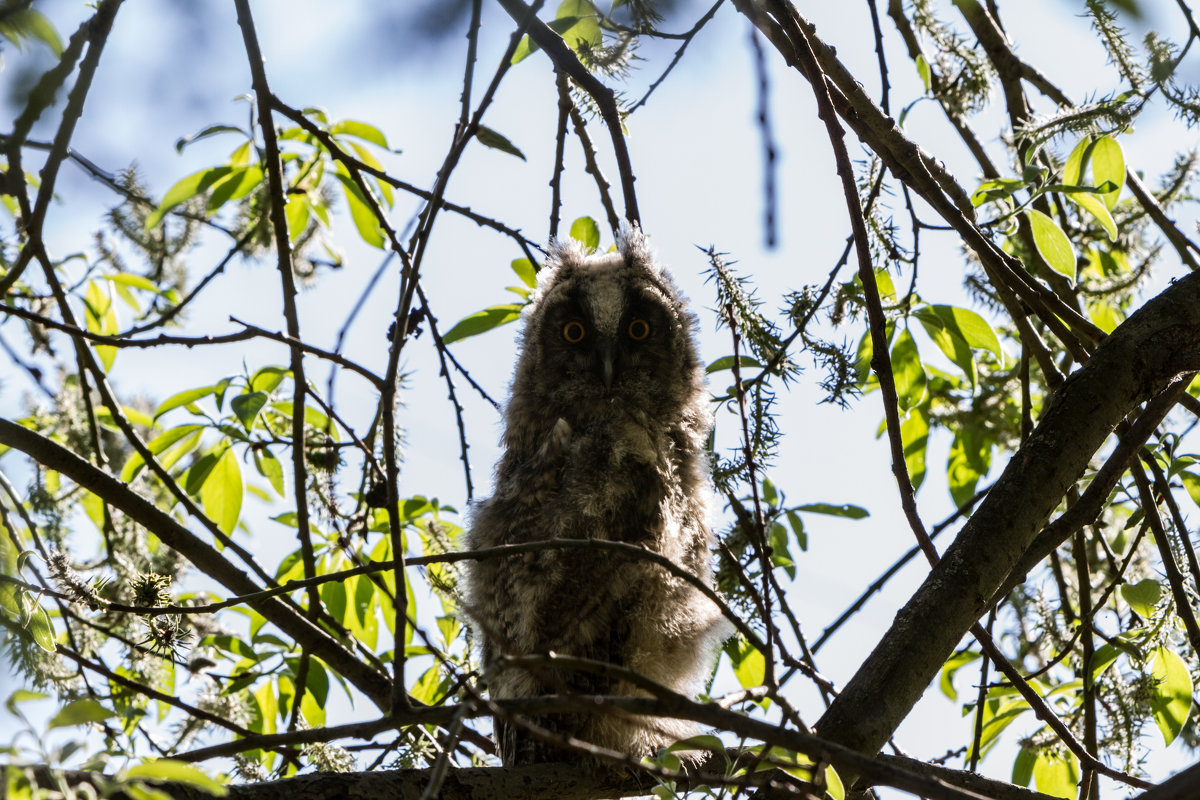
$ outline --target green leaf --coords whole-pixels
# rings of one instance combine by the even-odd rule
[[[48,613],[42,606],[36,604],[28,616],[27,627],[36,644],[48,653],[52,653],[56,651],[54,628]]]
[[[156,420],[164,414],[169,411],[182,406],[187,406],[204,397],[214,394],[218,391],[218,384],[184,391],[171,396],[161,404],[155,412],[154,419]]]
[[[514,273],[519,277],[523,284],[531,289],[536,288],[537,285],[536,270],[534,263],[528,258],[520,258],[512,261],[511,266]]]
[[[587,252],[595,252],[600,246],[600,231],[597,222],[589,216],[584,216],[573,221],[569,233],[570,237],[582,243]]]
[[[165,293],[153,282],[143,276],[124,272],[120,272],[112,275],[105,275],[104,279],[114,284],[129,286],[147,291],[152,292],[161,296]]]
[[[189,442],[186,447],[180,447],[178,452],[172,452],[172,459],[160,459],[164,467],[169,467],[199,442],[200,434],[204,429],[204,425],[190,424],[176,427],[168,430],[146,444],[151,453],[157,456],[172,448],[176,443],[189,437],[194,437],[194,441]],[[121,472],[121,480],[128,483],[138,474],[145,463],[140,453],[133,452]]]
[[[987,350],[995,355],[996,359],[1003,365],[1006,359],[995,331],[985,319],[975,312],[965,308],[941,304],[927,306],[942,322],[947,328],[963,338],[971,348]]]
[[[1200,475],[1188,470],[1184,470],[1178,474],[1184,487],[1192,501],[1200,506]],[[1200,376],[1196,380],[1200,381]]]
[[[971,203],[977,207],[985,203],[1005,199],[1010,197],[1027,186],[1026,180],[1013,178],[1011,179],[996,179],[983,182],[971,196]]]
[[[232,398],[230,405],[231,409],[247,431],[251,431],[260,411],[265,405],[270,397],[264,392],[256,391],[238,395]]]
[[[1088,193],[1068,193],[1067,197],[1082,208],[1092,214],[1105,230],[1110,240],[1116,240],[1118,233],[1116,224],[1104,202],[1094,194]]]
[[[1161,646],[1155,649],[1151,663],[1151,676],[1155,682],[1150,702],[1153,717],[1163,736],[1166,745],[1170,745],[1186,725],[1192,704],[1193,684],[1186,664],[1178,654]]]
[[[918,53],[915,60],[917,70],[925,90],[928,94],[932,89],[932,75],[929,63],[922,53]]]
[[[1011,779],[1012,784],[1022,787],[1027,787],[1032,779],[1033,769],[1037,756],[1036,752],[1025,747],[1021,747],[1014,761]]]
[[[734,356],[726,356],[717,359],[705,368],[706,373],[710,374],[724,370],[732,369],[734,362]],[[747,356],[740,356],[738,362],[739,368],[749,367],[756,368],[760,368],[764,365],[751,357]]]
[[[49,729],[101,722],[105,720],[116,716],[115,712],[103,706],[95,700],[86,698],[71,702],[58,711],[46,724]]]
[[[189,786],[214,796],[224,796],[228,794],[228,787],[208,775],[201,769],[185,762],[169,759],[157,759],[144,762],[126,769],[123,773],[124,780],[168,781]]]
[[[225,133],[238,133],[249,139],[250,137],[241,129],[235,126],[224,124],[217,124],[206,127],[198,132],[178,139],[175,144],[175,148],[178,153],[182,153],[185,148],[191,144],[204,139],[217,135]]]
[[[1114,190],[1103,194],[1102,198],[1105,205],[1108,209],[1112,209],[1118,201],[1121,189],[1124,185],[1126,170],[1121,146],[1115,139],[1106,136],[1099,139],[1093,145],[1091,155],[1091,165],[1094,180],[1098,186],[1110,181],[1117,186]]]
[[[96,334],[111,335],[118,333],[119,328],[111,296],[108,292],[101,288],[99,283],[93,281],[88,284],[84,299],[85,323],[88,330]],[[117,348],[107,345],[94,345],[95,352],[106,371],[110,370],[115,360]]]
[[[826,791],[833,800],[845,800],[846,793],[844,785],[842,780],[832,765],[825,767]]]
[[[972,428],[961,428],[955,433],[947,463],[947,475],[951,496],[957,506],[962,506],[974,496],[978,482],[989,471],[993,444],[979,430]]]
[[[1076,257],[1070,241],[1066,235],[1050,217],[1035,209],[1029,209],[1025,212],[1030,222],[1036,248],[1043,258],[1051,268],[1074,281],[1076,273]]]
[[[261,368],[253,374],[249,382],[249,387],[252,391],[269,393],[279,386],[285,377],[290,376],[290,370],[282,367],[269,366]]]
[[[1063,176],[1063,183],[1067,185],[1082,185],[1083,166],[1091,147],[1091,139],[1085,136],[1077,144],[1064,163]]]
[[[342,172],[340,168],[335,175],[342,184],[343,190],[352,219],[361,239],[366,243],[382,250],[385,246],[385,237],[379,221],[359,188],[350,177]]]
[[[848,504],[835,505],[824,503],[814,503],[794,507],[793,511],[816,513],[853,519],[861,519],[869,516],[869,511],[859,506]]]
[[[921,309],[914,314],[930,338],[950,361],[960,368],[973,387],[977,380],[976,366],[973,353],[965,339],[955,331],[947,327],[937,315],[926,309]]]
[[[183,178],[168,190],[160,204],[147,218],[144,226],[147,231],[151,230],[158,226],[167,212],[176,206],[204,192],[233,172],[235,168],[228,166],[222,166],[202,170]]]
[[[563,0],[558,7],[555,20],[550,23],[550,27],[560,34],[568,46],[578,52],[580,39],[592,46],[596,47],[602,44],[601,32],[595,8],[589,0]]]
[[[345,135],[355,137],[379,146],[385,149],[390,149],[384,134],[376,127],[364,122],[353,120],[343,120],[330,127],[328,132],[333,136]]]
[[[224,534],[230,535],[236,526],[239,518],[244,492],[241,473],[237,458],[232,448],[228,446],[217,460],[206,477],[200,491],[200,497],[205,512],[217,525]]]
[[[941,671],[939,682],[939,687],[945,696],[953,701],[957,701],[958,694],[953,682],[954,677],[960,668],[980,658],[980,652],[969,650],[953,653],[944,664]]]
[[[739,639],[737,643],[738,649],[735,656],[731,655],[731,659],[734,672],[742,688],[751,688],[762,685],[765,678],[765,656],[752,645]]]
[[[785,512],[789,524],[796,539],[798,545],[802,551],[806,551],[808,542],[802,519],[797,512],[793,509]]]
[[[11,10],[15,4],[9,6],[0,23],[0,35],[7,39],[20,50],[22,46],[22,40],[28,38],[39,40],[48,47],[56,58],[61,57],[63,50],[61,39],[50,20],[40,11],[30,8]]]
[[[1095,683],[1111,665],[1115,663],[1116,659],[1121,655],[1121,650],[1111,644],[1105,643],[1099,647],[1093,652],[1090,667],[1093,683]]]
[[[255,448],[253,452],[255,464],[260,474],[267,478],[273,488],[280,497],[285,497],[282,465],[273,453],[268,448]]]
[[[771,550],[770,561],[776,567],[783,568],[790,578],[794,579],[796,574],[796,567],[788,546],[789,542],[788,529],[778,521],[770,523],[770,533],[768,539],[768,544]]]
[[[1069,800],[1075,797],[1080,775],[1078,759],[1069,752],[1060,753],[1052,750],[1042,750],[1037,755],[1031,771],[1037,790],[1043,793]]]
[[[473,336],[480,334],[513,321],[519,317],[523,306],[518,304],[505,304],[491,307],[464,318],[457,323],[443,335],[443,343],[448,344]]]
[[[923,481],[926,471],[926,447],[928,440],[928,423],[921,411],[913,411],[901,424],[901,435],[904,446],[904,452],[906,465],[914,490],[919,488]]]
[[[488,147],[516,156],[525,162],[526,158],[521,150],[514,145],[506,136],[480,123],[476,132],[476,137],[480,143]]]
[[[918,406],[925,397],[927,388],[927,377],[919,356],[916,344],[910,331],[906,328],[899,333],[891,352],[891,361],[900,409],[905,412]]]
[[[285,217],[290,243],[295,244],[306,229],[311,218],[312,207],[306,195],[300,194],[288,194],[285,205]]]
[[[410,691],[411,695],[419,701],[428,705],[434,705],[441,697],[441,690],[443,682],[439,667],[435,664],[422,675]]]
[[[216,182],[212,187],[206,206],[206,211],[210,214],[215,213],[227,203],[241,198],[248,194],[262,183],[264,176],[261,166],[257,165],[235,168],[230,174]]]
[[[1123,584],[1120,588],[1121,595],[1135,612],[1144,620],[1148,620],[1152,618],[1154,610],[1162,595],[1162,587],[1156,579],[1146,578],[1135,584]]]
[[[772,482],[768,478],[764,478],[762,482],[762,499],[770,506],[777,506],[779,503],[779,494],[777,489]]]

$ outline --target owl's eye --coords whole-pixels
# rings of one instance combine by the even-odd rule
[[[584,338],[586,330],[583,324],[578,321],[570,321],[563,326],[562,333],[563,338],[569,343],[578,343]]]
[[[651,326],[647,321],[640,319],[635,319],[629,323],[628,334],[634,341],[642,341],[648,338],[651,332]]]

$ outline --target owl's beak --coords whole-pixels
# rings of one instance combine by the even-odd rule
[[[614,363],[615,361],[615,355],[614,348],[611,343],[605,342],[599,345],[597,355],[599,360],[598,367],[601,379],[606,390],[611,389],[615,371]]]

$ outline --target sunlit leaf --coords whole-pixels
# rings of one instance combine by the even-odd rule
[[[516,304],[505,304],[491,307],[464,318],[457,323],[443,335],[443,343],[448,344],[473,336],[480,334],[513,321],[519,317],[523,306]]]
[[[967,650],[954,653],[944,664],[940,673],[939,686],[944,695],[954,702],[958,699],[958,693],[953,681],[957,671],[966,665],[980,658],[981,654],[976,651]]]
[[[815,503],[797,506],[792,510],[803,512],[816,513],[853,519],[861,519],[869,516],[869,511],[859,506],[848,504],[837,505],[825,503]]]
[[[260,411],[265,405],[270,397],[264,392],[256,391],[238,395],[232,398],[230,405],[231,409],[248,432],[252,429]]]
[[[1121,584],[1120,591],[1122,596],[1138,616],[1145,620],[1149,620],[1153,615],[1154,609],[1162,596],[1162,588],[1159,582],[1152,578],[1146,578],[1134,584]]]
[[[110,336],[119,332],[118,323],[110,293],[101,288],[99,283],[92,281],[88,285],[84,298],[85,322],[87,329],[93,333]],[[117,348],[109,345],[97,345],[93,347],[106,372],[110,370],[115,360]]]
[[[971,203],[977,207],[985,203],[1005,199],[1028,186],[1025,180],[1012,178],[1014,179],[996,179],[983,182],[971,196]]]
[[[1151,662],[1151,675],[1154,682],[1150,703],[1153,717],[1163,736],[1166,745],[1170,745],[1183,729],[1187,722],[1192,704],[1193,683],[1186,664],[1180,656],[1165,647],[1161,646],[1155,649]]]
[[[1072,753],[1046,749],[1038,753],[1033,765],[1032,774],[1037,790],[1045,794],[1070,799],[1075,797],[1080,776],[1078,760]]]
[[[1027,787],[1032,779],[1034,764],[1037,756],[1036,752],[1025,747],[1021,747],[1014,761],[1011,777],[1011,781],[1014,785],[1022,787]]]
[[[224,124],[209,125],[196,133],[179,138],[175,144],[175,148],[180,154],[188,145],[207,138],[226,133],[237,133],[249,139],[245,131],[235,126]],[[248,153],[249,147],[249,141],[244,146]],[[231,159],[235,164],[241,162],[237,159]]]
[[[204,397],[215,394],[218,390],[218,386],[214,385],[182,391],[174,395],[161,403],[155,412],[154,417],[156,419],[169,411],[182,406],[187,406]]]
[[[48,613],[42,606],[36,605],[28,615],[27,627],[33,639],[38,646],[50,654],[56,651],[54,628]]]
[[[1086,193],[1070,193],[1065,196],[1088,212],[1101,224],[1108,236],[1109,240],[1116,240],[1118,233],[1116,224],[1104,201],[1094,194]],[[1107,198],[1110,195],[1102,195]]]
[[[227,203],[241,198],[248,194],[262,183],[264,176],[263,168],[257,164],[233,169],[228,175],[213,184],[206,206],[207,212],[211,214],[216,212]]]
[[[925,90],[928,94],[932,88],[932,75],[929,63],[922,53],[918,53],[915,60],[917,70]]]
[[[765,656],[751,644],[739,641],[739,647],[736,658],[731,658],[734,672],[742,688],[751,688],[762,685],[765,678]]]
[[[573,221],[570,228],[570,237],[583,244],[586,251],[592,252],[598,249],[600,244],[600,232],[598,224],[592,217],[584,216]]]
[[[527,258],[520,258],[512,261],[511,266],[514,273],[518,275],[524,285],[531,289],[536,288],[537,284],[536,269],[533,262]]]
[[[227,535],[232,533],[238,521],[244,494],[241,472],[236,455],[233,448],[226,448],[207,475],[200,490],[200,497],[205,512],[217,525],[221,531]]]
[[[328,132],[335,136],[344,135],[362,139],[385,149],[390,149],[386,138],[380,129],[365,122],[354,120],[342,120],[331,126]]]
[[[970,428],[961,428],[955,433],[947,463],[947,477],[952,498],[957,506],[962,506],[974,496],[978,482],[990,470],[992,443],[977,430]]]
[[[124,770],[123,777],[127,780],[138,779],[156,781],[167,781],[196,788],[202,792],[215,796],[225,796],[228,792],[228,788],[196,766],[180,761],[169,759],[158,759],[144,762]]]
[[[917,407],[925,397],[927,388],[927,377],[919,356],[916,344],[910,331],[906,328],[899,333],[891,352],[891,360],[897,395],[901,410],[907,410]]]
[[[178,442],[203,430],[205,426],[192,424],[180,426],[170,429],[156,437],[147,443],[147,447],[151,453],[157,456],[168,450]],[[138,473],[145,464],[140,453],[134,452],[130,456],[121,473],[121,481],[130,482]]]
[[[40,41],[48,47],[56,58],[61,57],[63,50],[62,42],[52,23],[42,12],[32,8],[17,8],[15,4],[10,4],[0,21],[0,35],[21,49],[23,40],[29,38]]]
[[[221,166],[198,171],[180,180],[168,190],[160,204],[147,218],[144,226],[146,230],[151,230],[159,225],[166,213],[178,205],[204,192],[234,171],[235,167]]]
[[[724,370],[732,369],[735,361],[733,356],[724,356],[714,361],[706,367],[706,373],[710,374]],[[740,368],[748,367],[757,368],[761,368],[762,364],[750,356],[740,356],[737,362]]]
[[[921,309],[914,314],[930,338],[950,361],[960,368],[973,386],[976,382],[977,378],[976,366],[973,353],[966,341],[958,332],[948,327],[937,315],[926,309]]]
[[[1070,241],[1066,235],[1050,217],[1035,209],[1029,209],[1024,212],[1030,221],[1032,232],[1037,250],[1051,268],[1073,280],[1076,274],[1076,256]]]
[[[101,705],[97,700],[85,698],[67,704],[52,717],[46,725],[50,729],[100,722],[116,716],[115,712]]]
[[[1200,476],[1191,471],[1186,470],[1179,473],[1179,476],[1184,487],[1192,501],[1200,506]],[[1195,380],[1200,382],[1200,375]]]
[[[926,447],[928,440],[928,423],[925,417],[918,411],[913,411],[901,424],[901,436],[903,441],[905,460],[911,483],[915,489],[919,488],[924,479],[926,471]]]
[[[372,210],[360,189],[350,177],[339,171],[335,175],[342,185],[344,195],[354,223],[360,237],[365,243],[382,250],[385,246],[385,237],[378,218]]]
[[[1111,210],[1118,201],[1121,189],[1124,185],[1126,170],[1122,149],[1119,143],[1111,137],[1106,136],[1099,139],[1094,143],[1091,154],[1091,162],[1093,177],[1097,186],[1099,186],[1110,180],[1116,186],[1115,190],[1106,193],[1101,196],[1106,207]]]
[[[267,478],[272,487],[281,498],[285,496],[282,465],[276,457],[269,449],[262,447],[253,450],[255,464],[260,474]]]

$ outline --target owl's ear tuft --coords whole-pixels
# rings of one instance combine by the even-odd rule
[[[656,276],[662,274],[662,269],[656,262],[655,254],[649,244],[643,232],[636,223],[626,222],[618,233],[617,240],[618,249],[623,257],[626,264],[643,269]]]

